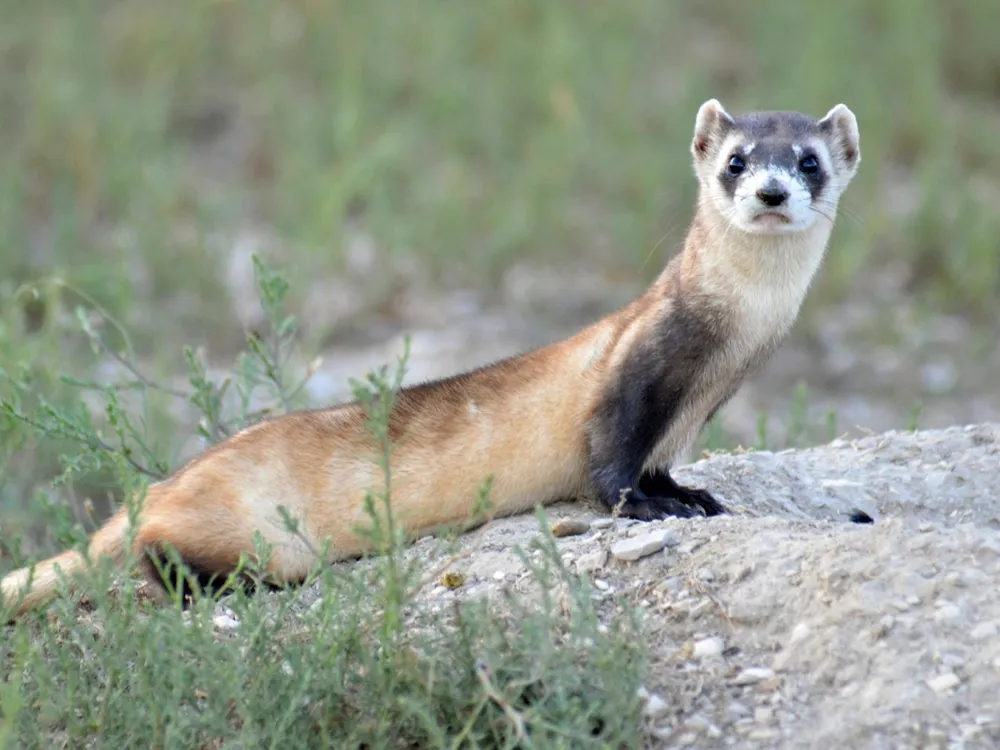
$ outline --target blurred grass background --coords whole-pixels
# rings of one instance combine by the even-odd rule
[[[224,360],[243,343],[242,319],[228,279],[236,245],[257,240],[288,277],[312,344],[329,342],[333,325],[303,308],[306,285],[345,274],[358,236],[366,237],[377,258],[358,280],[370,310],[389,304],[411,277],[433,289],[474,288],[488,301],[500,276],[524,259],[558,268],[593,269],[610,280],[649,281],[684,235],[696,188],[687,151],[696,108],[705,99],[718,96],[729,110],[796,109],[819,115],[843,100],[860,118],[863,161],[806,314],[835,301],[874,294],[866,284],[887,268],[901,281],[893,288],[916,308],[959,316],[992,341],[1000,279],[1000,46],[996,41],[996,4],[987,0],[853,0],[825,4],[724,0],[480,0],[476,3],[228,0],[0,2],[0,367],[31,367],[41,393],[59,394],[54,372],[89,367],[84,340],[68,333],[71,308],[87,295],[118,318],[156,374],[181,370],[180,344],[203,346]],[[42,480],[55,473],[57,447],[32,445],[10,425],[0,425],[6,478]],[[8,502],[23,502],[29,481],[3,487]],[[21,286],[43,280],[38,296]],[[169,421],[150,424],[166,437]]]

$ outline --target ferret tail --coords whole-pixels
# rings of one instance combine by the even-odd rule
[[[54,597],[60,582],[60,572],[70,581],[76,573],[87,570],[86,560],[80,552],[73,550],[64,552],[39,563],[32,568],[27,567],[16,570],[4,576],[0,584],[0,612],[4,612],[10,617],[15,617],[40,606]],[[91,538],[89,546],[90,561],[95,564],[103,557],[110,557],[116,565],[121,564],[125,555],[127,541],[128,521],[127,512],[123,507],[103,525]],[[13,612],[8,611],[13,606]]]

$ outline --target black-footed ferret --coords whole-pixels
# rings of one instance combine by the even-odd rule
[[[827,248],[841,194],[855,175],[860,159],[858,124],[852,111],[840,103],[820,119],[793,112],[760,112],[731,117],[714,98],[698,109],[691,148],[700,189],[696,211],[682,250],[641,297],[568,339],[460,375],[402,389],[392,413],[392,503],[396,519],[411,535],[469,520],[478,489],[490,475],[493,516],[509,515],[557,500],[595,494],[610,509],[624,499],[619,513],[640,520],[725,512],[708,491],[679,486],[669,474],[674,462],[684,457],[707,420],[732,397],[744,379],[764,363],[790,329]],[[170,544],[198,577],[230,574],[242,554],[253,557],[255,529],[274,547],[267,571],[274,583],[300,581],[316,563],[314,552],[329,539],[334,559],[355,557],[367,549],[355,528],[366,522],[363,497],[384,483],[362,406],[351,402],[325,409],[293,413],[258,423],[199,454],[169,478],[150,486],[138,519],[135,550],[152,582],[157,580],[151,559]],[[1,580],[2,600],[20,613],[45,601],[57,591],[57,567],[70,576],[84,567],[81,553],[69,550],[37,565],[29,588],[29,568],[14,571]],[[92,536],[89,556],[123,559],[128,519],[123,508]],[[280,505],[298,520],[300,537],[289,533],[278,511]]]

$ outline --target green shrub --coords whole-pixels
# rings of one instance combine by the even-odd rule
[[[169,607],[152,606],[138,595],[137,582],[100,564],[88,572],[82,595],[57,599],[46,612],[33,612],[5,630],[0,657],[0,747],[45,747],[64,743],[74,747],[353,747],[366,748],[635,747],[640,731],[639,689],[646,661],[636,613],[629,607],[609,627],[601,625],[590,586],[565,568],[543,513],[539,509],[540,534],[521,557],[533,580],[535,596],[506,593],[499,599],[456,599],[441,612],[416,598],[421,588],[444,570],[450,557],[432,567],[404,560],[405,540],[393,523],[390,472],[384,486],[367,498],[371,539],[378,554],[359,564],[319,565],[305,587],[253,595],[236,586],[220,602],[202,595],[183,613],[177,589]],[[284,313],[285,281],[255,260],[262,303],[271,324],[266,332],[251,335],[232,382],[213,383],[192,351],[187,353],[191,389],[181,393],[153,383],[121,355],[134,379],[113,387],[66,378],[70,385],[101,396],[104,406],[99,420],[84,406],[66,409],[41,400],[32,413],[22,407],[32,385],[28,375],[10,378],[9,385],[20,397],[2,401],[4,415],[47,438],[59,438],[76,449],[63,455],[64,478],[105,470],[121,482],[131,509],[148,481],[170,469],[121,395],[163,393],[185,399],[202,413],[201,436],[211,443],[261,416],[251,405],[260,389],[276,413],[293,407],[303,382],[287,370],[297,321]],[[356,397],[367,406],[383,469],[389,466],[388,416],[405,370],[406,350],[393,374],[385,367],[354,384]],[[87,535],[62,506],[53,506],[61,541],[81,543]],[[220,630],[212,621],[223,604],[239,627]],[[248,562],[243,572],[255,579],[269,551],[260,543],[257,562]],[[97,329],[81,314],[83,327],[99,351],[106,348]],[[489,502],[485,494],[469,504]]]

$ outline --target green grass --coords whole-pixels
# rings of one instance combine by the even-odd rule
[[[432,564],[404,558],[406,539],[393,520],[388,417],[405,372],[406,350],[396,369],[383,368],[354,383],[354,395],[367,409],[378,462],[387,480],[366,499],[367,533],[377,554],[359,565],[317,566],[305,585],[276,595],[249,596],[240,586],[228,586],[225,601],[239,623],[235,633],[214,626],[215,601],[199,596],[183,617],[179,590],[171,590],[172,606],[151,606],[137,594],[135,581],[98,564],[85,575],[81,598],[70,596],[5,628],[0,650],[0,750],[10,747],[353,747],[366,748],[635,747],[641,727],[639,693],[646,663],[637,614],[626,600],[610,603],[622,612],[610,620],[587,580],[567,570],[543,512],[538,513],[540,534],[519,553],[534,586],[534,594],[456,600],[442,610],[417,601],[417,594],[447,571],[453,544],[444,539]],[[37,435],[63,440],[74,449],[63,456],[64,479],[106,471],[124,490],[129,517],[134,520],[147,483],[170,470],[139,417],[145,409],[126,409],[122,396],[138,393],[141,403],[165,390],[135,372],[135,380],[115,386],[64,378],[68,385],[100,398],[103,420],[88,411],[41,401],[33,411],[23,407],[34,386],[28,378],[9,378],[10,397],[0,403],[5,418]],[[201,412],[200,433],[211,444],[258,417],[249,407],[254,392],[263,391],[268,407],[279,413],[294,408],[301,385],[287,370],[298,322],[284,311],[285,279],[256,263],[258,289],[270,326],[250,336],[233,380],[215,382],[206,376],[196,355],[189,353],[190,389],[166,396],[186,399]],[[73,520],[66,504],[41,506],[62,545],[85,543],[87,528]],[[240,572],[257,581],[271,551],[260,537],[254,555],[245,557]],[[479,496],[468,498],[473,513],[486,508],[490,497],[486,480]],[[0,538],[16,564],[23,562],[18,538]],[[101,335],[84,323],[91,340],[100,345]],[[182,573],[175,567],[163,576],[174,582]],[[284,514],[291,531],[298,520]]]
[[[841,100],[859,114],[865,164],[846,200],[859,221],[843,218],[820,293],[838,293],[871,258],[904,258],[917,281],[960,305],[992,304],[1000,277],[994,175],[1000,158],[996,134],[1000,52],[993,41],[991,2],[912,0],[805,5],[767,0],[761,3],[564,0],[490,0],[469,4],[405,0],[389,7],[359,2],[296,1],[68,2],[58,7],[4,0],[0,53],[3,60],[0,183],[0,261],[13,282],[55,270],[136,324],[140,349],[151,351],[162,335],[190,330],[199,340],[232,343],[233,315],[217,280],[224,253],[212,241],[249,230],[266,232],[294,281],[341,273],[350,236],[369,233],[379,251],[381,280],[369,280],[373,296],[392,294],[394,270],[414,259],[440,282],[482,284],[520,257],[592,263],[618,274],[650,277],[685,229],[694,192],[687,147],[696,106],[716,95],[730,108],[796,108],[819,114]],[[892,191],[905,185],[903,215]],[[668,239],[648,263],[647,255],[665,233]]]
[[[568,580],[572,604],[567,613],[549,596],[536,606],[512,597],[498,604],[479,601],[409,614],[404,622],[387,616],[407,599],[394,599],[382,577],[387,566],[324,575],[318,583],[321,597],[314,606],[302,606],[295,594],[267,597],[230,596],[227,602],[240,626],[230,634],[213,627],[211,602],[203,601],[182,618],[177,608],[157,609],[135,603],[130,583],[120,589],[121,597],[101,593],[110,578],[100,572],[94,574],[93,613],[79,612],[69,600],[57,602],[48,618],[36,618],[8,632],[0,651],[0,748],[68,747],[346,747],[389,748],[424,747],[635,747],[641,725],[637,692],[646,664],[635,621],[626,615],[609,629],[600,629],[588,588],[563,569],[554,546],[542,539],[542,557],[531,564],[541,587]],[[525,732],[531,741],[515,744]]]
[[[11,632],[0,649],[5,680],[0,685],[0,747],[158,747],[162,748],[269,747],[465,748],[482,747],[636,747],[640,723],[637,693],[644,662],[629,620],[605,633],[599,630],[586,591],[577,582],[572,614],[562,615],[551,601],[533,609],[513,600],[502,607],[477,603],[408,619],[409,628],[384,625],[384,591],[357,573],[323,578],[319,607],[297,607],[294,595],[274,598],[270,605],[238,595],[229,601],[240,628],[231,635],[213,629],[210,607],[196,607],[185,621],[175,609],[148,609],[100,595],[91,599],[99,614],[82,615],[57,604],[55,617]],[[534,567],[558,578],[557,564],[548,558]],[[516,744],[522,731],[532,741]]]

